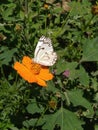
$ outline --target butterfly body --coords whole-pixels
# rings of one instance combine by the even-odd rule
[[[44,37],[46,36],[42,36],[39,40],[35,50],[34,56],[34,60],[33,58],[34,62],[35,62],[42,65],[46,66],[50,66],[54,65],[57,59],[57,55],[55,51],[54,53],[53,47],[51,41],[51,39],[49,38]]]

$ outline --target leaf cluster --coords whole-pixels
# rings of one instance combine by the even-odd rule
[[[88,130],[98,130],[98,44],[98,15],[92,14],[92,6],[97,5],[97,1],[93,2],[88,0],[63,0],[65,1],[49,0],[51,1],[44,0],[38,1],[40,0],[7,0],[5,1],[1,0],[0,3],[0,71],[0,129],[5,130]],[[57,63],[49,69],[54,73],[54,79],[48,82],[48,88],[42,88],[35,84],[30,84],[26,82],[18,76],[13,68],[13,65],[16,60],[20,61],[25,54],[33,58],[34,52],[35,47],[39,38],[43,35],[50,37],[52,41],[54,49],[57,53],[58,57]]]

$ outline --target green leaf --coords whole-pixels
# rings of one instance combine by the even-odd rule
[[[37,103],[35,99],[34,100],[33,98],[32,103],[30,103],[27,107],[28,114],[29,113],[33,114],[36,113],[40,113],[44,111],[44,107],[43,109],[42,105],[38,104]],[[35,110],[36,110],[36,111],[35,112]]]
[[[56,112],[56,113],[48,115],[45,115],[43,119],[45,123],[44,124],[42,128],[44,129],[42,130],[53,130],[57,125],[61,127],[59,128],[62,130],[66,130],[64,129],[69,130],[83,130],[82,126],[80,126],[84,123],[78,119],[76,115],[72,112],[63,108],[61,108],[61,109]]]
[[[77,75],[79,79],[79,81],[82,85],[87,86],[89,85],[89,75],[88,74],[82,66],[79,67],[81,68],[77,71]]]
[[[7,64],[11,61],[13,56],[16,51],[17,53],[17,48],[14,48],[10,50],[6,47],[2,47],[1,49],[0,60],[0,65],[4,65],[2,64],[9,65]]]
[[[75,90],[69,91],[67,90],[68,95],[70,102],[72,102],[74,106],[82,106],[88,110],[88,112],[86,116],[87,116],[91,115],[91,117],[94,113],[93,109],[89,101],[83,97],[83,92],[82,91],[78,89],[79,90]]]
[[[26,17],[25,16],[24,12],[20,10],[20,17],[22,20]]]
[[[16,4],[12,3],[11,3],[6,6],[9,6],[5,9],[7,10],[4,10],[2,15],[5,20],[15,20],[13,19],[15,18],[10,16],[12,15],[14,10],[16,6]]]
[[[65,71],[66,70],[68,70],[73,73],[73,72],[77,66],[79,64],[76,62],[65,62],[64,60],[60,60],[57,64],[57,69],[56,74],[59,74]]]
[[[95,98],[94,98],[97,103],[98,103],[98,91],[95,95]]]
[[[23,124],[25,127],[29,128],[31,126],[35,126],[36,123],[38,119],[36,118],[37,119],[32,119],[24,121]]]
[[[81,62],[88,61],[98,61],[98,37],[91,40],[92,39],[86,39],[83,46],[83,55],[81,61]]]
[[[98,124],[95,125],[95,130],[98,130]]]
[[[59,62],[57,64],[57,69],[56,74],[60,74],[61,73],[65,70],[66,62],[62,59],[63,60],[59,60]]]
[[[53,80],[51,80],[47,82],[48,86],[46,89],[48,92],[50,91],[54,93],[56,93],[58,90],[59,89],[55,87],[55,84]]]
[[[90,5],[91,7],[90,2],[87,1],[89,0],[84,0],[86,1],[82,1],[82,5],[81,2],[79,2],[73,1],[68,4],[71,6],[71,11],[69,15],[73,16],[77,17],[75,16],[80,16],[80,17],[85,15],[85,19],[88,19],[86,18],[91,16],[91,12],[90,7]],[[89,14],[89,15],[88,16],[88,14]]]

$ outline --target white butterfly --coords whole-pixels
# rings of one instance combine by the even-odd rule
[[[57,59],[57,55],[55,51],[54,53],[53,47],[51,41],[51,39],[49,38],[44,37],[46,36],[42,36],[39,40],[34,53],[34,60],[33,58],[34,62],[35,62],[42,65],[46,66],[50,66],[54,65]]]

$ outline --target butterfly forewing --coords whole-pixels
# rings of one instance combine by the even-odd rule
[[[37,57],[38,53],[42,53],[41,52],[43,53],[43,51],[49,51],[47,50],[52,51],[53,51],[53,48],[51,43],[51,39],[47,38],[44,36],[42,36],[39,40],[35,50],[34,57]]]
[[[57,54],[53,51],[52,42],[51,44],[51,39],[49,38],[44,37],[46,36],[42,36],[39,40],[35,50],[34,56],[34,60],[35,62],[45,66],[51,66],[55,63],[57,59]]]

